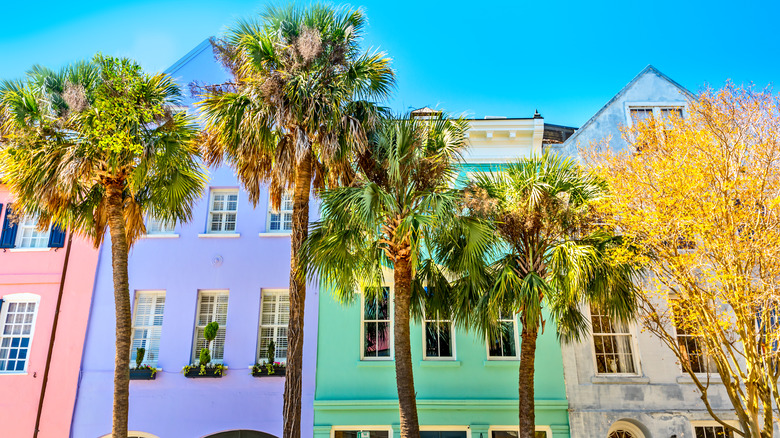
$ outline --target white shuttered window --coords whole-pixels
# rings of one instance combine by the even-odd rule
[[[225,327],[227,318],[228,302],[228,291],[199,291],[195,335],[195,342],[192,355],[192,362],[196,363],[199,359],[200,352],[202,348],[209,348],[204,335],[204,329],[208,323],[215,321],[219,324],[217,335],[212,344],[210,350],[212,363],[221,364],[223,361],[226,329]]]
[[[287,334],[287,330],[289,319],[290,303],[288,290],[263,290],[261,300],[261,314],[258,355],[258,363],[263,363],[267,358],[267,350],[269,343],[273,340],[275,344],[275,360],[278,362],[284,362],[286,358],[288,342]]]
[[[135,306],[133,314],[133,322],[131,352],[131,366],[135,366],[138,348],[145,348],[145,353],[142,364],[152,367],[156,367],[158,358],[165,303],[165,292],[155,292],[143,291],[141,292],[136,292]]]

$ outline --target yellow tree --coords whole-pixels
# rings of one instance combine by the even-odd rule
[[[728,85],[719,91],[706,90],[688,104],[686,118],[651,119],[623,132],[630,148],[615,155],[606,148],[593,148],[587,156],[611,185],[611,197],[600,206],[608,226],[621,230],[629,244],[639,249],[638,256],[647,270],[640,300],[640,317],[646,330],[658,336],[674,354],[701,394],[702,401],[713,418],[738,436],[772,438],[780,400],[778,391],[780,302],[780,114],[777,97],[768,92]],[[724,390],[735,411],[738,424],[717,411],[714,400]]]

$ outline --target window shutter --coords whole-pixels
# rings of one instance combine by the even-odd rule
[[[53,224],[50,233],[50,238],[48,243],[48,247],[56,248],[60,248],[64,246],[66,232],[60,228],[57,224]]]
[[[12,214],[12,204],[8,204],[6,208],[5,217],[3,223],[2,233],[0,236],[0,248],[13,248],[15,245],[16,236],[17,232],[17,223],[11,221],[10,217]]]

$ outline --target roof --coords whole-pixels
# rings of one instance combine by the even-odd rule
[[[559,125],[549,124],[545,123],[544,128],[542,144],[560,144],[564,142],[576,132],[576,128]]]
[[[204,51],[211,48],[211,37],[208,37],[189,52],[164,71],[164,73],[172,76],[173,74],[185,65],[191,60]]]

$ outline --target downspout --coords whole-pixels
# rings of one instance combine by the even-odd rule
[[[72,230],[69,234],[62,272],[58,295],[52,327],[52,331],[48,351],[43,378],[33,438],[37,438],[41,419],[43,406],[50,368],[58,323],[59,316],[68,266],[73,234]]]

